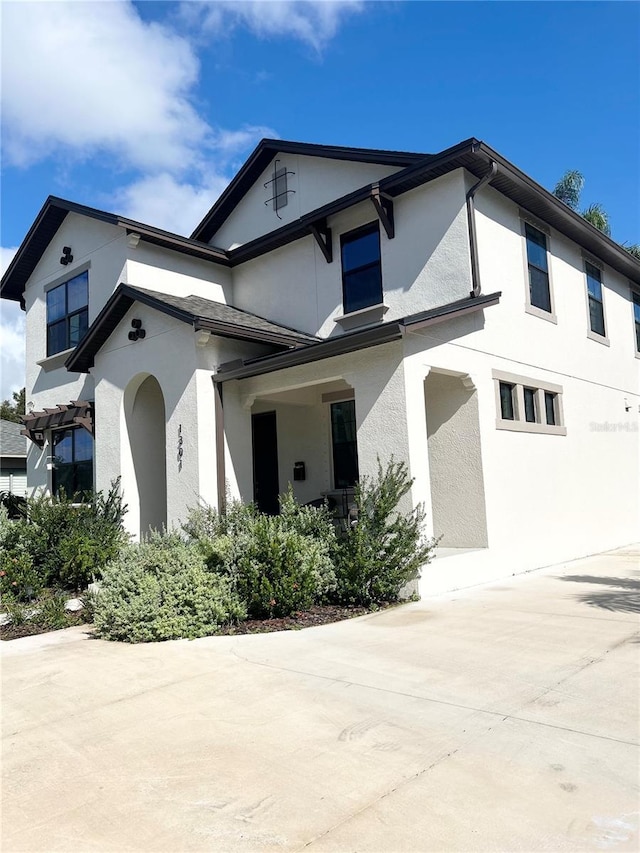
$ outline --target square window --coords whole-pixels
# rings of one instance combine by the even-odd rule
[[[55,495],[62,489],[68,497],[80,497],[85,493],[93,491],[93,464],[94,442],[90,434],[83,427],[75,427],[68,429],[52,431],[52,442],[54,450],[53,457],[54,464],[52,490]]]
[[[587,288],[589,311],[589,327],[592,332],[605,337],[605,328],[601,270],[586,261],[585,265],[587,282]]]
[[[504,382],[499,383],[501,413],[501,417],[506,420],[515,420],[514,394],[515,386],[512,384]]]
[[[46,296],[47,314],[47,357],[76,346],[82,340],[88,328],[88,271],[85,271],[47,292]]]
[[[348,313],[382,303],[382,282],[379,229],[377,222],[342,236],[341,241],[343,300],[344,313]]]
[[[529,280],[529,297],[530,305],[546,312],[552,313],[551,298],[549,278],[547,247],[547,239],[544,233],[533,227],[529,223],[525,223],[525,231]]]

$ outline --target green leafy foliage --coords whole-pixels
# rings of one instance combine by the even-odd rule
[[[13,392],[12,396],[13,402],[7,399],[3,400],[0,404],[0,418],[17,423],[21,423],[21,416],[25,414],[25,387],[18,392]]]
[[[52,586],[78,590],[84,588],[92,579],[100,576],[104,566],[118,555],[120,548],[128,541],[122,523],[126,510],[119,488],[119,482],[115,481],[108,492],[89,495],[86,503],[76,505],[63,494],[53,497],[43,495],[27,500],[26,519],[18,522],[22,547],[30,554],[41,581],[41,586]]]
[[[562,177],[553,190],[553,194],[572,209],[577,211],[580,201],[580,197],[584,184],[584,177],[578,170],[568,170]]]
[[[32,557],[19,546],[8,549],[3,548],[0,552],[0,594],[3,604],[7,597],[13,598],[18,601],[29,601],[40,593],[42,586],[42,581],[40,575],[34,567]]]
[[[206,636],[214,633],[222,626],[232,624],[246,617],[246,609],[226,579],[207,570],[204,557],[196,545],[185,543],[176,533],[152,533],[145,542],[124,548],[117,559],[106,566],[100,591],[94,598],[94,621],[99,637],[135,643]]]
[[[246,604],[249,616],[256,618],[291,615],[325,599],[336,583],[332,560],[332,552],[335,545],[335,533],[327,511],[297,505],[291,492],[283,498],[281,516],[269,516],[258,512],[253,506],[231,503],[223,516],[210,507],[198,507],[191,512],[183,530],[197,542],[211,571],[229,579],[233,588]]]
[[[363,478],[356,488],[355,499],[358,512],[357,522],[349,527],[339,544],[336,561],[337,588],[336,595],[340,603],[370,606],[398,600],[401,589],[410,581],[418,577],[420,567],[428,563],[437,541],[423,538],[424,511],[421,505],[406,513],[398,509],[400,502],[410,491],[412,482],[404,462],[395,463],[392,459],[385,471],[378,460],[378,474],[376,479]]]

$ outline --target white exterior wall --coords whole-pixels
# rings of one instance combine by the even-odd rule
[[[389,308],[383,319],[388,321],[466,297],[472,289],[465,201],[465,186],[463,172],[459,170],[401,196],[394,201],[396,236],[390,241],[380,225],[380,238],[384,304]],[[340,251],[340,236],[377,219],[373,205],[368,200],[330,218],[333,242],[333,262],[328,264],[313,237],[309,236],[234,268],[234,304],[238,307],[267,317],[285,325],[326,338],[344,332],[335,319],[343,315],[342,273]]]
[[[231,296],[232,282],[230,269],[211,262],[192,257],[145,243],[141,241],[135,249],[128,248],[128,259],[126,267],[126,283],[134,287],[144,288],[182,297],[194,295],[227,304],[232,302]]]
[[[303,215],[359,188],[397,171],[399,167],[343,161],[285,153],[277,155],[279,167],[284,166],[296,174],[288,176],[287,189],[294,191],[288,194],[288,203],[276,213],[271,204],[265,204],[273,195],[271,180],[273,173],[273,160],[264,171],[210,241],[211,245],[226,249],[234,248],[298,219]]]

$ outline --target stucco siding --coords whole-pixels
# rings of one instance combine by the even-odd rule
[[[269,200],[273,194],[273,161],[264,171],[210,241],[211,245],[226,249],[236,247],[296,220],[303,215],[339,197],[397,171],[398,167],[333,160],[302,155],[278,154],[279,165],[294,173],[287,178],[287,205],[275,212]]]

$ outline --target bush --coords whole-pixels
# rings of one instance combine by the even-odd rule
[[[26,499],[22,497],[7,491],[2,491],[0,494],[0,505],[7,510],[8,516],[9,518],[14,519],[20,518],[24,516],[26,509]]]
[[[259,618],[287,616],[297,611],[304,610],[321,601],[336,587],[331,552],[335,545],[335,535],[328,511],[298,506],[291,492],[282,499],[282,515],[270,516],[258,512],[254,506],[231,503],[225,515],[209,507],[199,507],[191,511],[184,529],[198,544],[210,570],[230,580],[232,587],[246,604],[249,616]]]
[[[378,475],[376,480],[362,478],[354,493],[358,514],[357,522],[349,527],[339,542],[336,558],[337,599],[340,603],[369,606],[398,600],[401,589],[410,581],[418,577],[421,566],[429,562],[436,541],[423,539],[424,509],[420,506],[407,513],[399,512],[397,508],[401,500],[410,490],[413,480],[409,477],[405,463],[396,463],[392,460],[384,471],[378,459]]]
[[[144,543],[125,547],[117,559],[105,567],[101,588],[94,600],[94,621],[99,637],[136,643],[183,638],[194,638],[213,634],[221,627],[245,618],[246,610],[236,594],[231,590],[228,580],[208,571],[202,554],[196,546],[185,543],[178,535],[153,533]]]
[[[21,547],[29,553],[40,580],[40,587],[48,585],[78,590],[85,588],[92,579],[100,576],[105,565],[116,557],[128,539],[123,529],[122,520],[126,511],[119,489],[119,482],[115,480],[107,494],[97,493],[88,496],[86,504],[76,505],[62,493],[54,498],[44,495],[29,499],[27,503],[27,519],[17,522]]]
[[[4,603],[7,597],[20,601],[29,601],[40,593],[43,585],[41,577],[34,567],[32,557],[18,546],[10,549],[1,549],[0,554],[0,597]]]

